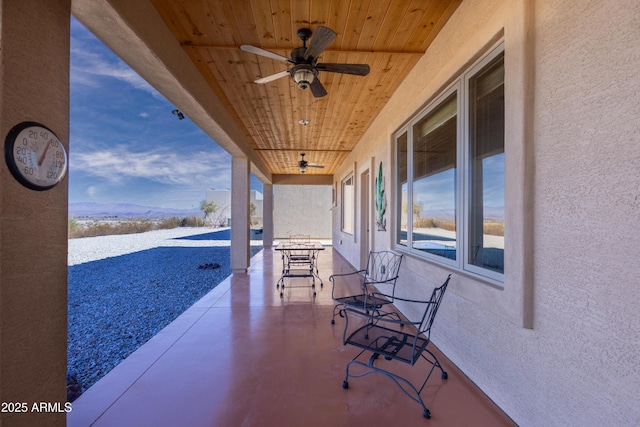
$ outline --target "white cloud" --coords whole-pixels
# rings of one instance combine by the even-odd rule
[[[163,111],[167,114],[175,107],[92,35],[84,26],[71,18],[71,83],[75,96],[72,107],[70,166],[70,199],[79,200],[91,199],[100,203],[130,201],[156,206],[165,206],[169,203],[176,206],[190,206],[203,198],[206,188],[227,188],[231,186],[231,157],[205,134],[188,121],[180,121],[158,115]],[[152,94],[155,100],[148,100],[148,93]]]
[[[230,182],[231,168],[229,154],[211,151],[177,151],[166,149],[159,149],[142,152],[135,152],[123,145],[119,145],[112,148],[88,152],[74,152],[71,156],[71,169],[108,180],[115,183],[122,183],[128,179],[141,178],[168,185],[192,185],[198,183],[202,183],[206,185],[223,185]]]
[[[107,58],[93,51],[79,40],[72,38],[71,47],[71,57],[72,59],[70,71],[71,85],[83,85],[93,87],[100,87],[100,78],[112,78],[125,82],[136,89],[145,91],[159,99],[164,99],[162,95],[134,71],[126,65],[123,61],[116,57],[111,61]]]

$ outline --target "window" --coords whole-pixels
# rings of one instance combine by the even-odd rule
[[[408,137],[407,131],[404,131],[396,140],[396,160],[397,180],[398,186],[396,194],[401,196],[396,198],[397,225],[396,228],[396,242],[401,245],[406,247],[408,240],[408,197],[407,176],[408,166],[407,161],[408,155],[407,151]]]
[[[341,192],[341,204],[342,208],[341,213],[341,217],[342,231],[353,235],[354,204],[354,186],[353,175],[351,174],[342,181]]]
[[[413,159],[412,188],[412,249],[455,260],[457,258],[456,249],[456,221],[455,217],[456,197],[457,111],[457,99],[455,91],[413,125],[413,140],[412,155]]]
[[[476,74],[471,77],[468,82],[469,108],[468,142],[469,146],[468,167],[468,230],[467,261],[470,266],[486,269],[504,274],[504,172],[505,168],[504,147],[504,67],[502,55],[492,61]]]
[[[395,135],[396,189],[396,247],[425,258],[492,279],[497,282],[503,282],[504,266],[504,175],[505,166],[504,145],[504,54],[502,45],[459,78]]]

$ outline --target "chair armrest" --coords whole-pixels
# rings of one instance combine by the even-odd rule
[[[393,297],[378,291],[369,292],[366,287],[365,300],[366,305],[368,300],[373,301],[386,298],[387,299],[392,299],[394,304],[401,302],[407,303],[413,305],[417,305],[421,308],[416,312],[421,313],[426,311],[427,306],[434,303],[429,300],[419,300],[397,297],[398,296]],[[414,321],[407,319],[399,319],[389,318],[388,313],[371,311],[369,313],[365,313],[365,317],[367,317],[372,321],[376,322],[381,321],[401,326],[411,325],[415,326],[419,325],[423,322],[424,318]]]
[[[371,285],[382,284],[388,284],[386,283],[393,284],[398,278],[398,276],[382,281],[371,280],[371,278],[365,276],[364,278],[364,282],[363,284]]]
[[[329,279],[332,283],[333,282],[335,277],[344,277],[353,275],[358,274],[363,275],[361,274],[367,271],[365,270],[360,270],[348,273],[346,273],[334,274],[329,277]]]
[[[360,270],[348,273],[334,274],[329,277],[329,279],[332,285],[331,295],[332,299],[340,298],[357,294],[364,301],[364,295],[363,272],[366,270]],[[359,291],[355,290],[359,288]]]
[[[397,327],[412,326],[417,328],[421,325],[421,320],[413,321],[406,319],[398,319],[384,314],[377,314],[372,311],[367,312],[349,307],[344,308],[344,314],[346,319],[345,334],[348,327],[349,315],[365,319],[370,324],[378,324],[379,322],[383,322],[389,324],[397,325]]]

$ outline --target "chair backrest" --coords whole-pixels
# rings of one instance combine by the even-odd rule
[[[303,243],[309,243],[310,241],[310,235],[304,234],[293,234],[289,236],[289,240],[290,242]]]
[[[312,248],[314,247],[309,247],[309,249],[292,249],[282,250],[282,259],[285,267],[291,268],[304,266],[310,269],[313,268],[315,260],[318,254],[318,249]]]
[[[366,271],[367,281],[375,283],[381,283],[395,280],[398,276],[403,255],[401,255],[388,251],[372,252],[369,253]]]
[[[451,275],[449,274],[444,283],[440,286],[435,288],[432,293],[431,297],[427,306],[424,314],[419,332],[424,334],[425,336],[429,337],[431,328],[432,326],[439,307],[447,288]]]

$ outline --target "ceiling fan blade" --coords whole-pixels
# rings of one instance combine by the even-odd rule
[[[317,58],[331,42],[335,39],[337,35],[334,31],[327,27],[319,26],[316,30],[311,39],[310,45],[305,52],[303,57],[306,61],[310,57]]]
[[[243,51],[266,57],[282,62],[289,64],[296,64],[288,58],[260,48],[250,45],[241,45],[240,48]]]
[[[323,97],[327,95],[327,91],[326,90],[318,78],[316,77],[313,81],[310,86],[311,91],[314,97],[319,98]]]
[[[308,163],[307,166],[307,167],[320,168],[324,168],[324,166],[322,165],[317,165],[312,163]]]
[[[327,63],[325,64],[319,64],[315,67],[320,71],[324,71],[338,73],[365,76],[370,72],[370,68],[368,64],[343,64]]]
[[[270,82],[286,76],[290,75],[288,70],[286,70],[269,76],[263,77],[254,81],[255,83],[262,84]]]

